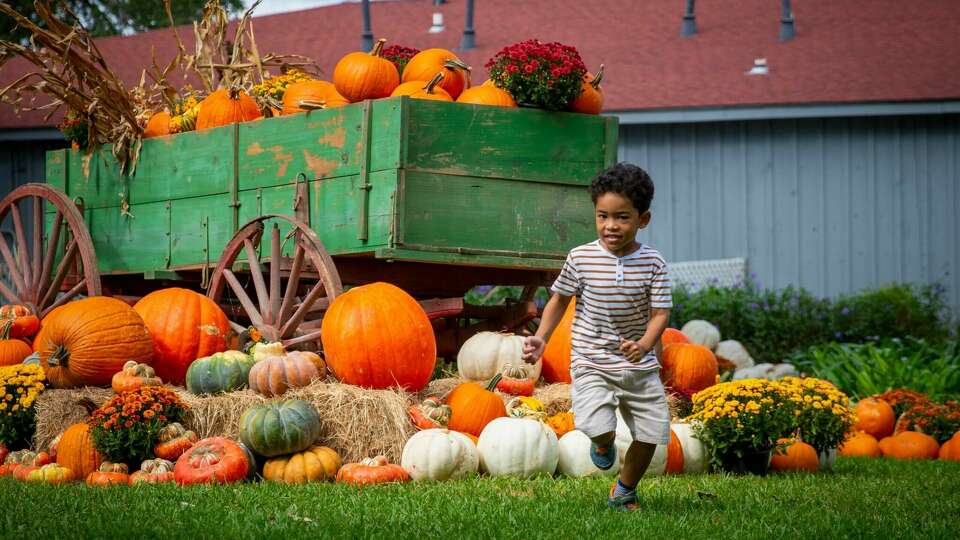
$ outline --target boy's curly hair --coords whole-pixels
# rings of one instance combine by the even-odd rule
[[[592,201],[595,206],[600,195],[610,192],[617,193],[629,198],[640,214],[649,210],[654,194],[654,184],[648,173],[638,166],[626,163],[619,163],[599,173],[594,177],[589,188]]]

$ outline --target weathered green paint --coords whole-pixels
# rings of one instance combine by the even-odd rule
[[[558,269],[568,249],[593,237],[592,211],[585,187],[595,173],[616,160],[617,119],[526,109],[510,109],[393,98],[144,141],[136,174],[125,179],[106,147],[88,157],[77,151],[51,151],[47,157],[47,180],[73,197],[81,197],[103,273],[161,273],[215,262],[235,229],[234,200],[238,224],[264,214],[294,215],[297,176],[302,172],[308,184],[306,205],[309,224],[334,256],[361,254],[382,258],[447,264],[549,270]],[[120,205],[125,197],[133,217],[121,216]],[[364,128],[364,107],[369,107],[369,129]],[[363,195],[364,178],[371,188]]]

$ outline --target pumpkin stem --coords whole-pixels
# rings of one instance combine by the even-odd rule
[[[465,71],[469,74],[472,70],[472,68],[459,59],[453,58],[455,59],[450,59],[444,62],[444,67],[450,69],[459,69]]]
[[[317,110],[326,108],[326,104],[325,100],[313,101],[315,100],[299,100],[298,105],[301,109],[308,110]]]
[[[9,336],[14,320],[13,318],[6,318],[0,326],[0,339],[5,340],[9,339]]]
[[[427,84],[424,88],[425,92],[429,94],[433,94],[435,86],[443,80],[444,76],[443,72],[438,72]]]
[[[597,73],[589,84],[595,89],[598,89],[604,74],[604,64],[601,64],[600,68]]]
[[[238,86],[233,86],[228,89],[228,94],[230,99],[235,101],[239,99],[239,95],[242,89]]]
[[[497,373],[490,381],[486,387],[486,390],[493,391],[502,378],[502,373]]]
[[[51,353],[47,361],[47,365],[50,367],[67,367],[70,355],[69,350],[62,345],[58,345]]]
[[[384,38],[380,38],[377,42],[373,47],[369,54],[373,56],[382,57],[382,51],[383,47],[387,40]]]

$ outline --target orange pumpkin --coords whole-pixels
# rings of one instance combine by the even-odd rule
[[[871,435],[861,431],[857,431],[840,446],[838,450],[839,455],[845,457],[880,457],[882,454],[877,440]]]
[[[382,389],[399,386],[411,391],[419,391],[427,385],[434,370],[436,359],[436,341],[431,324],[424,310],[416,300],[403,290],[391,284],[379,282],[353,288],[336,298],[327,311],[322,322],[321,337],[328,366],[340,381],[365,387]]]
[[[0,339],[0,366],[6,366],[20,364],[33,352],[31,346],[19,339]]]
[[[604,70],[604,66],[602,63],[595,77],[589,73],[585,74],[580,96],[571,103],[570,108],[571,111],[594,115],[598,114],[602,111],[604,98],[600,84],[603,77]]]
[[[157,442],[154,448],[155,457],[174,462],[198,441],[198,437],[194,431],[188,430],[178,422],[173,422],[164,427],[158,434]]]
[[[939,445],[933,437],[916,431],[905,431],[896,435],[882,439],[879,444],[880,449],[885,457],[891,457],[897,459],[937,459],[939,452]]]
[[[689,338],[680,330],[673,328],[666,328],[661,335],[660,341],[663,348],[675,343],[690,343]]]
[[[770,467],[772,470],[789,471],[803,471],[816,472],[819,468],[819,460],[817,452],[812,446],[797,439],[779,439],[778,444],[788,444],[785,450],[781,449],[776,449],[771,459]]]
[[[399,465],[390,463],[385,456],[378,456],[374,458],[367,458],[358,463],[349,463],[342,466],[337,473],[336,479],[337,483],[345,483],[354,484],[359,486],[373,484],[395,482],[406,482],[410,480],[409,474]]]
[[[57,445],[56,460],[57,464],[71,470],[77,479],[83,479],[98,469],[103,460],[93,444],[89,425],[85,423],[78,423],[69,427],[63,432]]]
[[[230,329],[227,317],[217,304],[205,296],[190,290],[179,288],[169,288],[152,292],[137,302],[133,308],[142,318],[152,337],[154,359],[152,365],[161,379],[171,384],[184,385],[187,368],[194,360],[226,350]]]
[[[954,436],[940,447],[938,457],[942,460],[960,461],[960,432],[957,432]]]
[[[404,69],[401,81],[405,83],[415,81],[429,81],[438,73],[443,73],[444,77],[440,85],[452,99],[457,99],[464,90],[470,86],[469,77],[471,68],[464,63],[452,52],[445,49],[434,48],[421,51],[411,58]]]
[[[15,304],[8,304],[0,307],[0,320],[2,320],[2,324],[0,324],[0,335],[3,339],[16,338],[27,338],[31,337],[39,330],[40,324],[39,318],[26,306]]]
[[[270,356],[255,363],[250,370],[248,381],[250,389],[266,396],[276,396],[281,395],[289,389],[307,386],[314,380],[320,379],[321,375],[316,366],[308,357],[291,353],[281,356]]]
[[[663,368],[661,375],[667,385],[677,392],[686,395],[691,395],[715,384],[718,373],[718,363],[712,351],[701,345],[686,343],[677,343],[665,348],[662,357]]]
[[[350,103],[347,99],[338,92],[332,83],[318,80],[297,81],[289,85],[283,93],[283,105],[280,114],[285,115],[293,114],[319,108],[334,108],[344,106]]]
[[[350,53],[345,56],[336,64],[333,75],[333,83],[336,89],[340,94],[351,102],[387,97],[400,83],[398,72],[393,63],[381,56],[383,45],[386,39],[380,39],[369,53],[357,52]]]
[[[155,376],[154,368],[146,364],[139,364],[133,361],[129,361],[124,365],[122,370],[114,375],[112,379],[111,386],[115,393],[120,393],[135,390],[145,386],[158,386],[162,385],[161,379]]]
[[[77,386],[108,386],[115,373],[121,370],[127,360],[150,364],[153,358],[153,341],[142,319],[129,305],[117,299],[100,296],[91,297],[68,303],[52,311],[44,318],[41,330],[36,335],[33,348],[39,355],[39,365],[44,369],[46,377],[54,388],[69,388]],[[78,469],[66,465],[78,474]]]
[[[555,433],[558,439],[567,433],[575,429],[574,415],[571,410],[566,412],[560,412],[548,418],[547,423]]]
[[[665,474],[679,474],[683,473],[684,465],[684,452],[679,438],[671,428],[671,437],[667,449],[667,460],[665,468]]]
[[[496,389],[504,393],[516,396],[532,396],[534,391],[536,380],[531,378],[533,365],[522,362],[516,365],[509,363],[505,364],[504,367],[501,380],[497,383]]]
[[[491,84],[484,83],[483,85],[465,89],[455,101],[459,103],[506,107],[508,108],[517,107],[516,102],[509,93]]]
[[[121,463],[103,462],[98,470],[86,476],[86,482],[87,486],[96,487],[101,487],[117,485],[129,485],[129,474],[127,465]]]
[[[167,111],[162,111],[154,114],[150,117],[144,130],[143,137],[148,138],[167,135],[170,134],[171,115]]]
[[[451,416],[448,425],[449,429],[479,436],[485,426],[494,419],[506,416],[506,408],[503,401],[493,390],[501,378],[499,373],[485,387],[473,382],[462,383],[453,389],[447,397],[447,402],[451,410]]]
[[[570,300],[570,302],[563,316],[551,336],[544,350],[541,375],[547,383],[571,383],[570,367],[571,355],[571,332],[575,311],[576,298]]]
[[[143,483],[151,484],[168,483],[174,482],[174,475],[173,471],[174,465],[171,461],[164,459],[153,459],[143,461],[140,469],[129,476],[128,481],[129,485],[132,486]]]
[[[853,429],[863,431],[871,435],[879,440],[891,435],[894,431],[895,423],[895,415],[893,409],[886,401],[879,399],[870,397],[862,400],[857,403],[855,407],[855,413],[858,419],[856,424]]]
[[[408,96],[414,99],[418,99],[442,101],[453,101],[450,95],[437,84],[442,81],[444,75],[438,72],[429,82],[419,81],[413,81],[402,83],[391,93],[391,97],[402,96]]]
[[[212,93],[201,102],[196,122],[196,131],[241,122],[251,121],[263,116],[255,100],[248,95],[243,90],[235,89],[221,89]]]

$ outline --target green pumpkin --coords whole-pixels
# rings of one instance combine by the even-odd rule
[[[316,440],[320,433],[320,420],[315,406],[303,400],[288,400],[281,402],[272,402],[252,407],[244,412],[240,420],[240,441],[258,455],[269,457],[297,453],[310,447]]]
[[[251,356],[239,351],[226,351],[214,354],[210,356],[198,359],[191,363],[186,374],[186,387],[192,394],[211,394],[242,389],[248,386],[249,371],[255,362]]]

